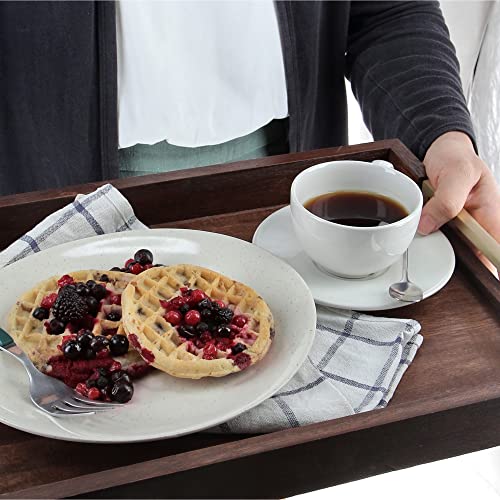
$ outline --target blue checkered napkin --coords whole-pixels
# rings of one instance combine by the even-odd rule
[[[414,358],[421,343],[420,326],[416,321],[372,317],[355,312],[322,308],[318,309],[318,320],[314,344],[305,363],[291,381],[276,394],[255,408],[224,424],[209,431],[216,432],[251,433],[266,432],[308,424],[384,407],[388,404],[402,376]],[[46,218],[0,254],[0,267],[4,266],[37,252],[65,242],[106,233],[147,228],[135,216],[131,206],[118,190],[108,184],[90,194],[77,196],[74,202]]]
[[[318,316],[315,340],[307,360],[290,382],[271,398],[255,408],[212,430],[216,432],[247,433],[267,432],[309,424],[385,407],[392,397],[404,373],[413,360],[423,339],[419,332],[420,324],[413,320],[372,317],[355,312],[318,307]]]
[[[108,184],[87,195],[78,195],[75,201],[49,216],[7,248],[0,253],[0,268],[32,254],[59,244],[97,235],[133,229],[148,229],[136,217],[130,204],[117,189]]]

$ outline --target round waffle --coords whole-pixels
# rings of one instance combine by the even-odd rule
[[[132,280],[122,295],[123,315],[123,324],[131,344],[137,348],[145,360],[157,368],[171,375],[182,378],[198,379],[204,377],[221,377],[241,370],[263,358],[270,347],[274,324],[272,313],[263,299],[251,288],[211,270],[186,264],[163,267],[156,267],[140,274]],[[241,331],[235,335],[234,341],[245,345],[244,355],[247,362],[243,364],[238,362],[237,356],[232,356],[230,348],[225,351],[218,349],[214,359],[204,359],[204,348],[197,348],[192,340],[187,340],[180,336],[176,328],[165,319],[165,302],[181,294],[181,288],[200,289],[212,300],[222,300],[237,315],[244,315],[247,319],[247,323]]]
[[[21,296],[16,302],[9,316],[9,332],[19,346],[29,357],[37,368],[42,371],[46,371],[48,361],[51,357],[60,355],[61,351],[57,347],[61,342],[64,335],[72,333],[68,329],[61,335],[48,335],[45,325],[46,320],[39,320],[33,317],[33,312],[47,295],[58,292],[58,277],[52,277],[38,284]],[[103,285],[115,295],[120,295],[134,276],[132,274],[110,271],[84,270],[67,274],[77,282],[84,282],[92,280]],[[101,335],[108,331],[124,334],[122,321],[111,321],[105,318],[112,311],[121,313],[121,305],[110,304],[109,297],[103,300],[92,329],[93,335]],[[138,358],[132,349],[128,352],[134,360]],[[103,275],[107,275],[108,281],[101,280]]]

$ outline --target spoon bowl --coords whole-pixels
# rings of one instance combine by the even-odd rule
[[[403,257],[403,266],[402,281],[392,284],[389,288],[389,295],[393,298],[402,302],[415,303],[421,301],[423,298],[423,291],[419,286],[410,281],[408,274],[408,251],[407,249]]]

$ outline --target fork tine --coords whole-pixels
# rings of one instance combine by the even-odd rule
[[[56,401],[52,406],[52,408],[58,410],[63,414],[85,414],[90,415],[95,413],[96,412],[91,409],[85,409],[71,408],[67,406],[63,403],[59,401]]]
[[[102,401],[94,400],[89,399],[76,393],[72,395],[72,397],[79,402],[83,402],[94,406],[117,407],[122,406],[124,405],[120,403],[111,403]]]
[[[98,410],[98,411],[110,409],[113,407],[107,406],[103,406],[91,405],[84,402],[80,402],[73,399],[68,400],[66,399],[61,399],[61,402],[71,408],[81,409],[92,410],[90,411]]]

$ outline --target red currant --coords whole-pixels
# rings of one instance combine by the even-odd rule
[[[200,321],[201,320],[201,316],[199,311],[193,309],[187,312],[184,318],[185,323],[188,325],[193,326],[197,325]]]
[[[121,305],[121,295],[116,294],[112,294],[109,299],[111,304],[117,305]]]
[[[240,328],[242,328],[247,324],[248,320],[245,316],[241,315],[238,315],[233,318],[232,323],[236,326]]]
[[[225,308],[226,306],[222,300],[214,300],[213,302],[219,306],[221,308]]]
[[[110,373],[111,372],[118,371],[122,369],[122,366],[120,362],[116,361],[114,361],[109,368]]]
[[[88,398],[94,400],[100,399],[101,395],[101,393],[97,387],[90,387],[92,388],[88,389]]]
[[[177,296],[179,297],[174,297],[170,302],[171,306],[177,309],[179,308],[186,303],[186,299],[183,297]]]
[[[124,267],[126,268],[130,265],[136,262],[135,261],[135,260],[131,258],[127,260],[126,261]]]
[[[189,298],[189,303],[192,304],[197,304],[206,297],[205,293],[202,290],[196,289],[192,291],[192,293]]]
[[[175,310],[171,310],[167,312],[165,316],[165,320],[174,326],[175,326],[181,323],[182,319],[182,317],[181,313]]]

